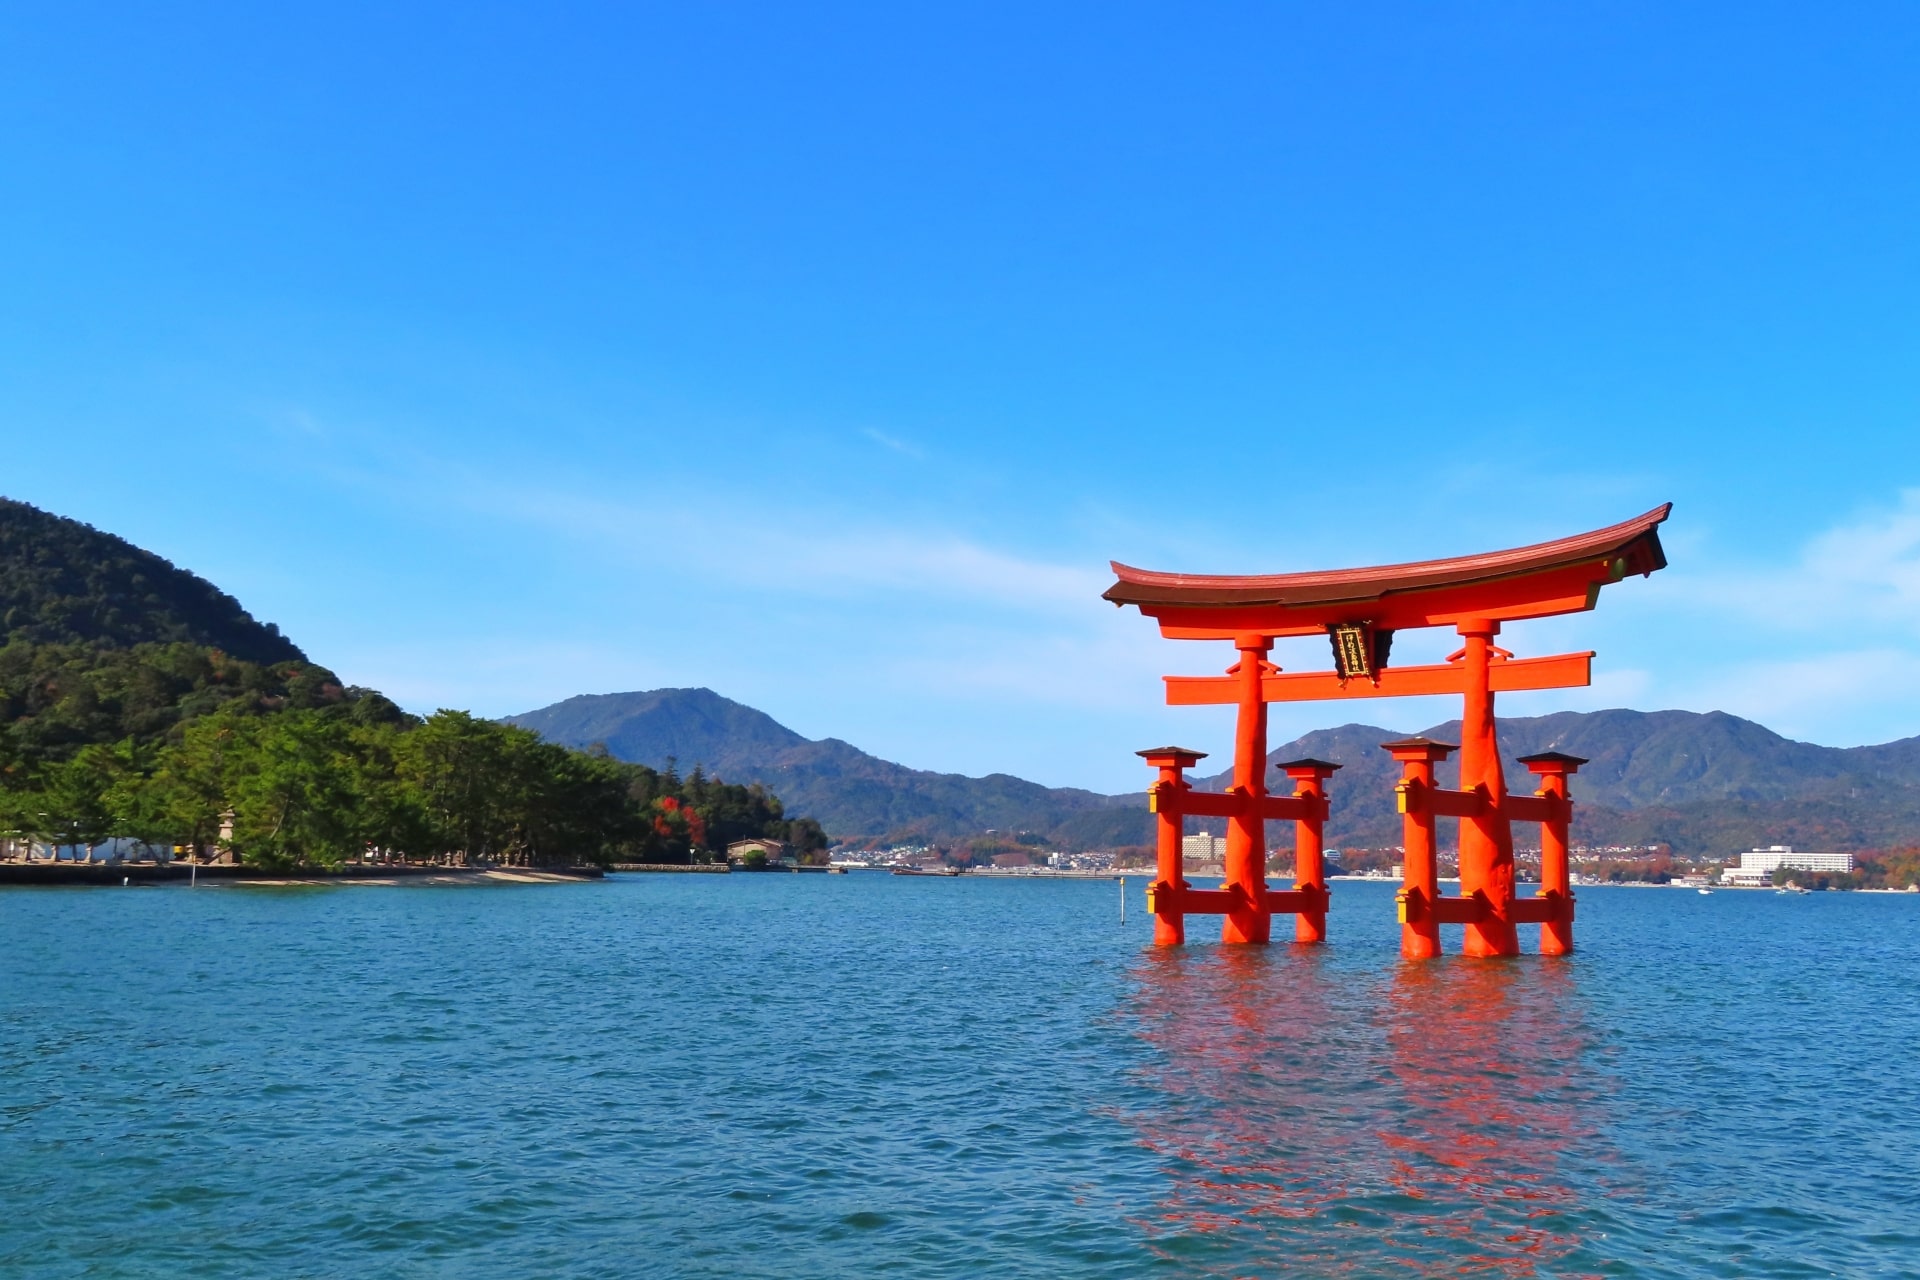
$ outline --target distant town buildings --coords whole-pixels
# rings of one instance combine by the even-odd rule
[[[1204,864],[1223,862],[1226,842],[1223,836],[1201,833],[1185,836],[1182,841],[1183,858],[1188,861]]]
[[[1771,883],[1774,871],[1784,869],[1847,874],[1854,869],[1853,855],[1846,853],[1821,853],[1796,851],[1790,846],[1776,845],[1763,848],[1757,848],[1741,853],[1739,865],[1723,867],[1721,878],[1723,884],[1738,886],[1763,886]]]

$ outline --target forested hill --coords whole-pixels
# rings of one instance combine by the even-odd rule
[[[660,768],[673,760],[683,771],[697,764],[728,781],[761,784],[781,797],[790,813],[811,816],[837,835],[877,838],[955,838],[995,831],[1038,830],[1083,844],[1137,843],[1136,801],[1068,788],[1050,788],[1003,773],[977,777],[917,770],[875,757],[839,739],[809,740],[759,711],[702,688],[580,696],[508,719],[508,723],[534,730],[550,741],[582,749],[601,744],[618,759]]]
[[[233,598],[201,578],[125,540],[21,502],[0,497],[0,645],[18,641],[33,644],[84,644],[126,648],[143,644],[193,643],[257,665],[303,660],[306,656],[274,626],[257,621]]]
[[[397,721],[401,710],[373,691],[345,688],[331,671],[307,661],[300,648],[209,582],[123,539],[17,501],[0,499],[0,789],[19,789],[88,748],[129,741],[144,747],[178,739],[180,727],[203,716],[330,708],[358,720]]]
[[[421,721],[373,690],[348,687],[210,583],[118,538],[17,502],[0,500],[0,836],[30,844],[95,847],[112,838],[132,839],[154,849],[186,845],[268,867],[331,865],[366,857],[552,864],[702,860],[745,836],[786,840],[802,856],[821,856],[828,840],[816,823],[786,818],[777,798],[759,789],[652,770],[542,742],[535,734],[445,709]]]
[[[1510,788],[1530,792],[1535,783],[1514,757],[1554,748],[1591,759],[1575,779],[1576,839],[1590,844],[1668,844],[1683,853],[1729,853],[1758,844],[1784,843],[1831,849],[1886,848],[1920,842],[1920,738],[1846,750],[1795,742],[1750,721],[1722,713],[1607,711],[1500,720]],[[792,811],[817,816],[837,833],[882,838],[963,839],[989,830],[1035,832],[1072,847],[1147,844],[1152,830],[1142,794],[1108,796],[1083,790],[1049,788],[1003,774],[977,778],[920,771],[879,759],[836,739],[808,740],[760,712],[702,688],[577,697],[511,720],[555,741],[580,747],[602,742],[618,758],[657,766],[673,757],[684,769],[697,762],[731,780],[763,782],[786,798]],[[1271,762],[1315,755],[1344,765],[1333,781],[1329,839],[1336,845],[1385,848],[1400,841],[1392,788],[1399,771],[1378,744],[1410,731],[1349,723],[1276,746]],[[1199,783],[1206,789],[1225,789],[1229,776],[1210,759]],[[1456,721],[1419,730],[1446,741],[1458,741]],[[1276,791],[1289,785],[1276,770],[1268,784]],[[1452,786],[1454,769],[1447,767],[1441,781]]]

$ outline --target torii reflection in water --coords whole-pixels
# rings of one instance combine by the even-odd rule
[[[1609,1091],[1595,1060],[1573,977],[1560,966],[1404,965],[1387,974],[1341,969],[1327,952],[1155,948],[1137,960],[1126,1015],[1158,1059],[1143,1081],[1155,1098],[1125,1115],[1145,1146],[1162,1156],[1173,1184],[1161,1203],[1138,1219],[1157,1252],[1192,1274],[1372,1275],[1431,1270],[1500,1276],[1596,1274],[1600,1259],[1580,1238],[1588,1204],[1608,1197],[1596,1162],[1599,1128],[1593,1108]]]

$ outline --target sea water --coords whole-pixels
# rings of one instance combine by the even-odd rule
[[[0,896],[0,1274],[11,1276],[1065,1277],[1398,1275],[1901,1276],[1920,1271],[1920,896],[1582,889],[1575,957],[1402,964],[1390,886],[1336,881],[1329,947],[1152,949],[1136,878],[1124,926],[1113,882],[855,875],[626,876],[559,886],[11,890]]]

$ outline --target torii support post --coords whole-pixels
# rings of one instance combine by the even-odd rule
[[[1328,811],[1324,782],[1339,765],[1317,760],[1294,761],[1282,766],[1298,784],[1293,796],[1268,796],[1260,784],[1245,785],[1245,771],[1236,767],[1237,784],[1227,792],[1196,792],[1183,776],[1205,754],[1184,748],[1164,747],[1138,752],[1160,774],[1148,793],[1150,811],[1156,815],[1157,877],[1147,890],[1148,911],[1156,917],[1155,944],[1176,946],[1184,942],[1184,917],[1189,914],[1224,915],[1223,936],[1227,942],[1264,942],[1269,939],[1271,915],[1292,912],[1303,919],[1296,927],[1297,941],[1323,942],[1328,901],[1320,839]],[[1230,865],[1228,885],[1220,889],[1194,889],[1184,878],[1181,851],[1186,817],[1226,818],[1231,836],[1238,829],[1256,856]],[[1283,892],[1266,889],[1264,873],[1264,822],[1276,820],[1296,822],[1296,887]],[[1267,932],[1249,937],[1236,932],[1236,920],[1250,919],[1268,924]],[[1248,734],[1240,746],[1265,746]]]
[[[1541,884],[1539,896],[1547,901],[1549,914],[1541,923],[1540,950],[1542,955],[1564,955],[1573,952],[1574,897],[1571,890],[1568,843],[1571,809],[1567,779],[1587,760],[1558,752],[1546,752],[1519,758],[1521,763],[1542,780],[1536,796],[1546,801],[1550,812],[1541,823]]]
[[[1180,891],[1189,886],[1184,876],[1183,848],[1184,822],[1182,799],[1191,789],[1183,773],[1205,757],[1207,753],[1171,746],[1137,752],[1159,775],[1149,794],[1150,809],[1156,814],[1157,875],[1155,883],[1148,889],[1148,909],[1155,917],[1154,945],[1184,945],[1185,933]]]
[[[1409,959],[1430,959],[1441,955],[1439,928],[1439,889],[1434,809],[1422,800],[1434,787],[1434,765],[1446,760],[1456,748],[1452,745],[1418,737],[1382,744],[1402,766],[1403,776],[1396,789],[1397,806],[1403,816],[1403,885],[1398,895],[1402,955]]]
[[[1542,924],[1542,954],[1565,954],[1571,950],[1572,901],[1566,853],[1571,804],[1566,795],[1566,777],[1586,761],[1554,752],[1521,758],[1545,783],[1534,796],[1503,796],[1496,810],[1484,780],[1469,790],[1434,786],[1434,767],[1458,748],[1420,737],[1381,744],[1403,767],[1403,778],[1396,788],[1398,808],[1403,817],[1403,888],[1398,896],[1403,956],[1414,960],[1440,955],[1439,925],[1464,924],[1471,942],[1475,929],[1502,922],[1510,930],[1522,923]],[[1487,828],[1490,813],[1510,833],[1512,821],[1539,822],[1542,826],[1542,890],[1535,899],[1507,898],[1503,908],[1486,889],[1485,875],[1471,893],[1465,870],[1469,831]],[[1438,887],[1435,821],[1439,817],[1461,818],[1462,897],[1442,897]]]
[[[1317,944],[1326,942],[1326,919],[1329,896],[1324,867],[1324,827],[1328,812],[1325,782],[1342,765],[1331,762],[1308,758],[1278,765],[1295,784],[1294,798],[1303,801],[1306,812],[1295,820],[1294,892],[1303,902],[1295,911],[1295,942]]]
[[[1267,715],[1262,679],[1272,668],[1265,658],[1272,646],[1271,636],[1255,633],[1235,636],[1240,661],[1227,673],[1235,678],[1238,697],[1232,793],[1241,798],[1234,813],[1229,816],[1224,857],[1225,889],[1235,900],[1223,919],[1222,943],[1266,944],[1270,941],[1271,917],[1265,880],[1265,817],[1261,803],[1265,798]]]
[[[1465,955],[1479,957],[1518,955],[1519,948],[1512,910],[1515,893],[1515,872],[1510,820],[1506,812],[1506,791],[1495,726],[1494,698],[1489,671],[1495,649],[1491,638],[1499,633],[1499,623],[1489,619],[1467,619],[1456,626],[1464,641],[1465,680],[1459,790],[1483,796],[1478,812],[1462,819],[1459,835],[1460,896],[1484,903],[1480,918],[1467,924],[1462,951]]]

